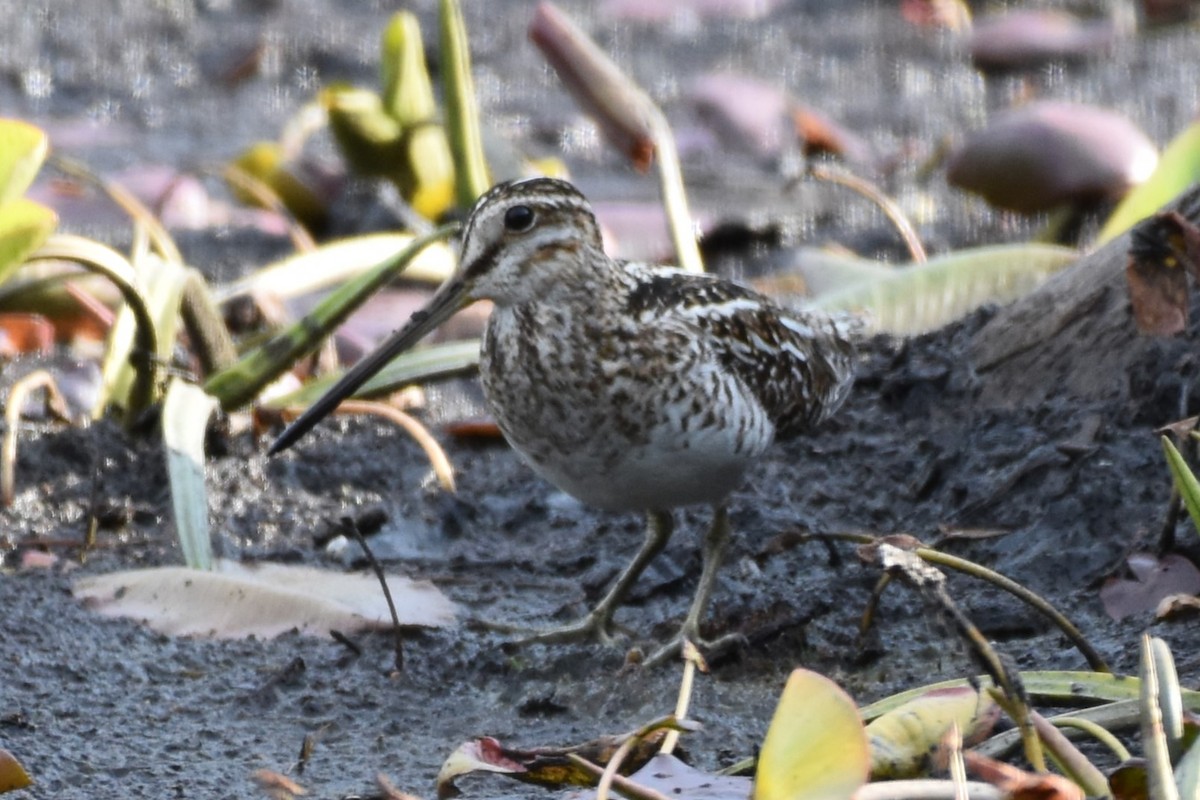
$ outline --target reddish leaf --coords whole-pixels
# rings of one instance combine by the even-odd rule
[[[1174,336],[1186,330],[1188,321],[1188,288],[1186,275],[1178,264],[1172,265],[1162,261],[1140,260],[1131,255],[1126,267],[1126,278],[1134,319],[1140,332],[1147,335],[1164,336]]]
[[[11,312],[0,314],[0,357],[9,358],[22,354],[33,353],[45,355],[52,352],[55,338],[53,327],[47,319],[39,314]]]
[[[999,788],[1009,800],[1084,800],[1084,794],[1080,787],[1060,775],[1030,773],[971,751],[967,751],[963,753],[968,770],[979,778]]]
[[[702,19],[711,18],[744,19],[757,19],[769,13],[779,4],[779,0],[605,0],[600,4],[600,11],[606,17],[642,23],[665,23],[682,18]]]
[[[570,759],[570,755],[576,755],[603,768],[627,736],[605,736],[576,746],[520,749],[506,747],[494,737],[484,737],[461,744],[442,765],[437,780],[438,797],[454,796],[457,792],[454,782],[464,775],[479,772],[499,773],[527,783],[553,787],[594,785],[595,775]],[[655,731],[637,742],[621,764],[620,773],[626,775],[644,765],[657,751],[666,732],[666,728]]]
[[[1153,216],[1136,226],[1132,233],[1126,277],[1135,320],[1141,333],[1170,337],[1186,330],[1188,322],[1188,298],[1187,271],[1200,280],[1200,230],[1178,212],[1170,211]]]
[[[1089,202],[1123,195],[1130,187],[1145,180],[1157,165],[1157,151],[1150,139],[1127,118],[1108,109],[1073,103],[1041,101],[999,114],[985,129],[973,133],[948,160],[947,178],[955,186],[979,194],[994,206],[1029,213],[1050,209],[1068,202]]]
[[[1116,26],[1109,20],[1083,21],[1067,13],[1051,9],[1024,9],[978,20],[968,42],[974,65],[983,71],[1018,69],[1037,66],[1051,60],[1077,60],[1084,57],[1099,55],[1111,50],[1118,36]]]

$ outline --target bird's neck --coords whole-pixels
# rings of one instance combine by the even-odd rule
[[[542,253],[528,265],[519,286],[506,296],[494,298],[497,307],[526,308],[544,306],[580,309],[600,308],[624,295],[626,283],[622,265],[609,258],[602,250],[586,247],[578,250],[548,254]]]

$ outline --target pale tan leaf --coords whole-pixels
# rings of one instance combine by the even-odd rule
[[[349,574],[302,566],[274,564],[245,565],[219,560],[211,573],[176,566],[127,571],[83,578],[73,586],[74,595],[95,611],[106,616],[133,618],[164,634],[236,639],[251,635],[269,638],[294,629],[306,635],[325,636],[331,628],[346,632],[390,627],[390,616],[378,581],[371,573]],[[455,606],[431,583],[389,574],[388,582],[402,625],[449,628],[455,624]]]

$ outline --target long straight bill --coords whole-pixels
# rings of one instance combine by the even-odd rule
[[[424,308],[414,313],[407,323],[393,334],[381,345],[354,365],[327,393],[323,395],[285,429],[268,450],[268,455],[274,455],[288,448],[313,428],[321,420],[398,355],[409,349],[447,318],[467,304],[467,285],[456,275],[449,279],[437,292]]]

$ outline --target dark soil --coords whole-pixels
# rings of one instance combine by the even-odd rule
[[[1154,549],[1167,507],[1170,480],[1154,428],[1196,411],[1195,330],[1179,340],[1149,343],[1134,337],[1123,297],[1108,293],[1114,313],[1095,325],[1065,326],[1020,368],[979,368],[980,337],[1000,337],[986,310],[945,330],[907,341],[874,340],[863,354],[857,389],[841,413],[812,437],[773,450],[732,498],[736,535],[710,612],[708,633],[740,632],[747,645],[717,660],[695,693],[694,715],[705,728],[685,741],[694,764],[720,768],[756,751],[787,673],[799,665],[830,675],[862,703],[908,687],[979,671],[953,632],[910,591],[892,585],[864,642],[856,626],[879,574],[844,544],[801,543],[795,532],[909,533],[932,542],[951,532],[942,549],[992,566],[1050,599],[1072,619],[1117,671],[1135,670],[1139,635],[1148,630],[1169,641],[1188,686],[1200,679],[1200,626],[1137,616],[1115,623],[1102,610],[1097,588],[1132,549]],[[178,562],[161,445],[103,421],[81,430],[38,422],[22,429],[17,501],[0,528],[0,745],[20,757],[37,782],[29,797],[246,797],[254,769],[290,770],[307,734],[319,740],[299,780],[318,798],[367,793],[378,771],[409,791],[430,797],[439,764],[463,741],[486,733],[514,745],[566,744],[632,728],[673,708],[678,669],[623,669],[624,650],[578,645],[507,648],[504,637],[465,622],[459,630],[410,633],[404,672],[393,675],[390,637],[361,636],[359,657],[335,641],[298,637],[228,642],[169,638],[82,610],[68,592],[77,575]],[[454,498],[428,488],[425,458],[409,440],[381,424],[336,419],[284,456],[266,460],[265,442],[245,434],[212,436],[208,478],[213,526],[227,556],[336,564],[317,544],[347,516],[387,515],[381,534],[399,548],[388,569],[433,580],[473,617],[536,625],[575,616],[596,598],[641,541],[641,519],[594,513],[539,479],[503,445],[442,437],[459,476]],[[93,10],[55,1],[0,33],[0,106],[52,126],[97,117],[116,141],[78,150],[100,170],[156,161],[182,167],[230,156],[255,138],[270,137],[321,80],[372,82],[377,30],[389,9],[317,0],[301,3],[106,4]],[[815,2],[786,5],[765,21],[704,26],[614,27],[586,16],[599,39],[662,100],[679,126],[688,125],[677,85],[696,72],[726,66],[780,79],[793,89],[889,151],[963,130],[1019,90],[1016,77],[982,82],[950,43],[905,28],[889,3],[833,11]],[[522,35],[532,4],[467,4],[485,110],[496,127],[530,150],[548,152],[580,124]],[[1121,107],[1162,143],[1193,114],[1194,85],[1171,63],[1197,46],[1195,32],[1167,30],[1141,36],[1108,59],[1033,76],[1033,91]],[[684,164],[700,208],[726,217],[786,220],[781,229],[894,255],[884,223],[859,210],[833,216],[844,196],[815,192],[801,211],[779,210],[782,180],[749,157],[707,155]],[[1086,669],[1086,661],[1046,620],[993,587],[952,575],[950,592],[990,639],[1024,669]],[[678,511],[679,531],[617,618],[639,645],[669,636],[684,613],[699,568],[698,533],[710,518],[707,508]],[[920,227],[935,249],[1025,237],[1034,225],[997,214],[941,185],[917,185],[915,159],[893,179],[902,199],[927,193],[934,209]],[[181,237],[190,260],[221,280],[268,258],[254,234],[224,230]],[[654,192],[597,145],[565,154],[587,190],[611,197]],[[81,568],[18,572],[18,553],[37,542],[72,562],[93,506],[107,508],[99,545]],[[256,35],[278,50],[265,73],[230,89],[209,76]],[[1097,324],[1109,334],[1100,341],[1137,357],[1113,358],[1103,387],[1066,377],[1096,356]],[[464,782],[475,796],[534,796],[543,792],[497,779]],[[38,69],[54,78],[47,96],[29,91]],[[3,369],[5,385],[34,365],[20,361]],[[1195,558],[1195,534],[1185,519],[1178,533]],[[119,228],[100,231],[120,244]]]

